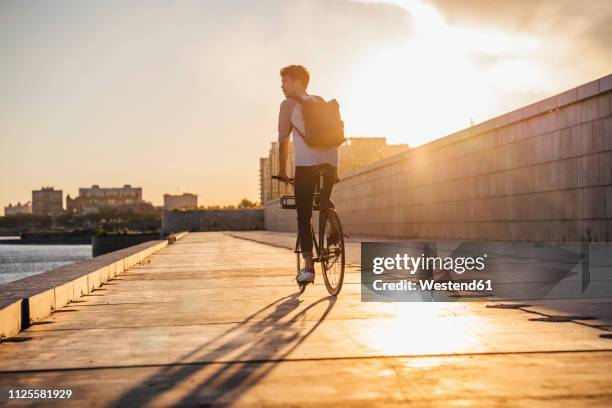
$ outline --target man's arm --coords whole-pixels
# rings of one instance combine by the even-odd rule
[[[289,143],[290,134],[292,129],[291,120],[291,116],[295,103],[293,100],[287,99],[281,103],[279,112],[278,129],[279,155],[279,176],[286,182],[290,181],[287,172],[287,167]]]
[[[289,178],[286,170],[288,158],[289,142],[287,137],[283,141],[279,141],[279,175],[283,180],[288,181]]]

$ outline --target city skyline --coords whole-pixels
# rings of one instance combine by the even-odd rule
[[[48,192],[59,195],[60,199],[57,204],[61,204],[61,211],[67,213],[81,213],[82,200],[87,200],[99,198],[103,201],[109,198],[114,198],[117,204],[137,202],[150,203],[149,201],[142,199],[142,187],[134,186],[127,184],[120,186],[113,186],[107,187],[93,184],[89,187],[79,187],[77,194],[64,193],[63,189],[52,186],[41,186],[40,188],[32,190],[30,199],[22,202],[18,200],[16,203],[11,202],[4,206],[5,212],[9,208],[15,212],[23,213],[26,207],[29,207],[29,215],[37,211],[31,209],[37,205],[35,196],[44,192]],[[189,207],[198,208],[197,201],[197,194],[193,194],[188,192],[175,193],[164,193],[163,198],[163,204],[156,207],[168,209],[168,207],[177,208]],[[97,205],[94,201],[94,206]]]
[[[0,185],[1,206],[31,200],[31,191],[47,185],[62,189],[66,195],[93,183],[109,186],[142,185],[144,200],[162,206],[163,193],[194,192],[207,204],[234,204],[244,197],[258,201],[259,157],[265,156],[275,134],[278,106],[282,97],[277,69],[291,63],[304,63],[312,73],[311,92],[339,100],[349,136],[385,136],[391,142],[417,146],[506,112],[609,73],[612,63],[609,26],[610,2],[594,1],[578,5],[571,2],[532,2],[528,12],[520,2],[510,1],[490,6],[485,2],[471,2],[468,14],[463,1],[374,1],[240,2],[148,2],[146,8],[135,2],[24,3],[7,1],[0,4],[0,51],[5,57],[0,72],[0,170],[5,175]]]

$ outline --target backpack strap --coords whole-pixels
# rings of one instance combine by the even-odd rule
[[[293,95],[288,97],[288,99],[290,99],[294,100],[301,106],[303,102],[303,100],[302,98],[298,96]],[[292,129],[295,129],[298,133],[302,139],[304,139],[304,135],[302,133],[298,128],[294,126],[292,122],[290,122]]]
[[[298,133],[302,139],[304,139],[304,135],[302,133],[299,129],[299,128],[296,127],[291,124],[292,126],[292,129],[295,129]]]

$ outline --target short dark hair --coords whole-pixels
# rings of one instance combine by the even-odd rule
[[[281,77],[288,76],[294,80],[301,80],[305,87],[309,86],[308,85],[310,76],[308,70],[304,66],[298,65],[288,65],[290,66],[283,67],[280,71]]]

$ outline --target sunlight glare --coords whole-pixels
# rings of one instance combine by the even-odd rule
[[[482,347],[479,332],[483,330],[485,324],[484,320],[472,313],[466,313],[462,304],[435,303],[403,303],[398,305],[393,318],[386,318],[382,322],[378,322],[368,330],[363,330],[360,334],[360,340],[377,353],[385,355],[415,355],[463,353]]]
[[[410,13],[414,32],[399,45],[391,46],[382,46],[357,68],[351,79],[343,99],[348,133],[352,136],[382,135],[388,138],[390,142],[401,142],[416,146],[468,127],[471,120],[478,122],[498,114],[503,101],[499,101],[497,96],[500,91],[526,87],[545,79],[545,68],[537,63],[535,56],[543,46],[541,39],[521,34],[490,30],[486,31],[452,26],[431,6],[418,0],[391,1],[405,8]]]

